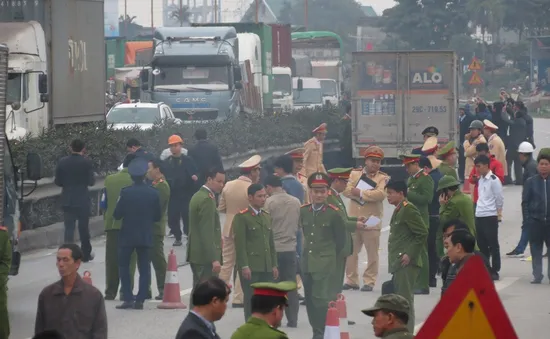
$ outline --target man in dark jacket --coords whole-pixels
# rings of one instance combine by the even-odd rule
[[[534,148],[529,142],[525,141],[519,145],[518,151],[519,158],[522,163],[523,169],[523,182],[525,183],[527,179],[537,174],[537,163],[533,157]],[[523,218],[521,236],[517,246],[516,245],[515,249],[505,255],[512,257],[523,257],[524,252],[527,246],[529,238],[528,223],[526,223],[525,216]]]
[[[459,139],[460,139],[458,156],[458,167],[459,165],[458,174],[461,182],[464,182],[465,163],[464,148],[465,135],[469,133],[469,128],[472,121],[476,119],[474,117],[469,111],[469,107],[459,108],[459,122],[460,128]]]
[[[206,182],[205,175],[208,171],[214,168],[223,171],[223,163],[217,147],[207,140],[207,130],[200,128],[195,131],[194,136],[196,140],[196,144],[190,147],[187,154],[193,159],[197,167],[198,172],[197,189]]]
[[[137,157],[143,157],[145,160],[150,161],[156,158],[155,157],[152,153],[151,153],[144,149],[139,141],[135,138],[132,138],[127,141],[126,145],[128,153],[133,153]]]
[[[522,101],[517,101],[515,104],[516,110],[524,112],[523,113],[523,117],[526,122],[526,134],[525,141],[531,142],[530,143],[534,146],[532,147],[536,147],[534,141],[534,122],[532,117],[528,114],[528,110],[527,109]]]
[[[511,182],[511,168],[513,164],[516,185],[522,185],[522,167],[517,150],[520,144],[524,141],[526,141],[527,133],[527,123],[524,117],[524,111],[515,109],[515,111],[509,108],[504,112],[501,115],[503,119],[509,126],[508,148],[507,151],[506,156],[508,171],[508,178],[506,182]]]
[[[196,286],[191,296],[192,300],[193,308],[189,313],[182,323],[176,335],[176,339],[217,339],[221,338],[217,334],[214,322],[219,320],[224,316],[231,291],[226,283],[218,277],[211,277]]]
[[[55,179],[55,185],[62,187],[62,203],[64,215],[64,224],[65,228],[64,243],[73,243],[76,224],[78,222],[79,233],[83,255],[82,261],[87,262],[93,259],[92,247],[90,242],[89,221],[90,211],[91,205],[88,187],[95,184],[94,172],[92,162],[83,156],[85,149],[85,144],[82,140],[76,139],[70,143],[71,155],[63,158],[57,164]]]
[[[522,212],[529,231],[529,241],[532,258],[532,267],[534,279],[532,284],[540,284],[544,276],[542,267],[543,247],[545,243],[548,249],[550,246],[550,208],[548,208],[550,195],[550,148],[544,148],[540,150],[537,160],[538,166],[538,174],[529,178],[526,182],[523,188],[522,199]],[[550,261],[548,261],[548,270],[547,274],[550,275]]]
[[[484,102],[479,102],[477,106],[476,113],[476,120],[478,120],[482,121],[486,119],[491,121],[492,119],[492,115],[487,106]]]
[[[168,209],[168,224],[175,239],[173,246],[182,246],[182,231],[180,225],[180,220],[183,221],[183,231],[186,237],[188,233],[189,215],[189,204],[192,197],[196,190],[196,183],[198,180],[198,173],[196,165],[192,158],[182,154],[183,139],[177,135],[171,135],[168,141],[172,155],[165,160],[165,176],[170,186],[170,199]]]

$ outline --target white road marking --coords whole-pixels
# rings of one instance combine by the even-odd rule
[[[495,287],[497,291],[500,291],[510,286],[515,282],[521,278],[519,277],[505,277],[500,280],[496,282],[495,283]],[[416,335],[424,323],[425,322],[422,322],[414,326],[414,334]]]
[[[191,294],[192,290],[192,288],[188,288],[180,291],[180,296],[183,297],[187,295]],[[160,303],[163,301],[159,300],[148,300],[148,302],[156,303]]]

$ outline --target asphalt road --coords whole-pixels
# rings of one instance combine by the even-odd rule
[[[501,249],[502,261],[501,280],[495,283],[496,288],[519,337],[524,338],[540,338],[547,337],[548,325],[550,318],[550,284],[546,278],[541,285],[531,285],[531,263],[517,258],[506,258],[505,254],[515,246],[519,238],[521,221],[520,201],[521,197],[521,186],[506,186],[504,215],[499,234]],[[58,279],[58,275],[55,265],[55,248],[29,253],[24,255],[20,274],[9,281],[9,309],[12,331],[11,339],[26,339],[32,337],[35,317],[37,298],[42,288]],[[115,310],[118,301],[107,301],[106,305],[109,321],[109,338],[123,339],[136,337],[162,339],[174,338],[180,323],[187,314],[187,310],[158,310],[155,302],[147,302],[143,311],[131,311]],[[389,220],[394,207],[386,204],[380,252],[380,276],[373,292],[346,291],[348,318],[358,323],[349,327],[352,339],[367,338],[374,338],[369,318],[363,315],[360,310],[372,305],[380,294],[380,285],[391,277],[387,272],[387,244]],[[101,237],[94,240],[93,244],[96,258],[93,262],[82,265],[81,271],[91,270],[94,285],[104,292],[105,278],[104,255],[105,251],[105,238]],[[440,288],[432,288],[430,295],[415,297],[417,330],[440,299]],[[221,338],[229,338],[235,329],[244,322],[243,309],[233,309],[229,307],[223,319],[216,324],[217,330]],[[311,330],[307,318],[305,307],[301,306],[299,317],[299,326],[295,329],[286,328],[284,319],[282,330],[288,333],[290,338],[311,338]],[[550,120],[535,119],[536,142],[539,147],[550,146]],[[191,273],[188,266],[181,266],[178,271],[181,293],[184,302],[188,304],[191,287]],[[180,262],[184,261],[184,248],[177,248],[176,253]],[[360,271],[365,267],[366,255],[363,250],[360,259]],[[171,239],[166,239],[166,254],[170,251]],[[153,278],[153,294],[157,294]]]

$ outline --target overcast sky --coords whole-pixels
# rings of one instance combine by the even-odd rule
[[[397,2],[390,0],[358,0],[358,2],[364,5],[369,5],[373,7],[379,16],[380,15],[381,15],[384,9],[390,8],[397,4],[395,3]]]

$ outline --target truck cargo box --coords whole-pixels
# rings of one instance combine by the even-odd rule
[[[288,24],[270,24],[272,31],[272,67],[292,67],[292,49],[291,30],[291,26]]]

